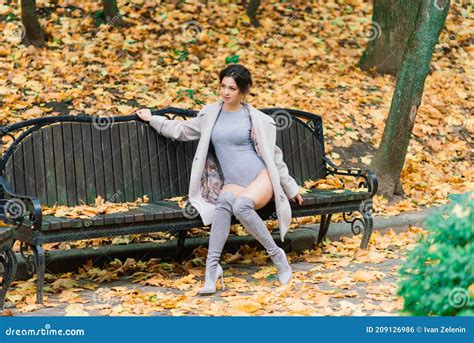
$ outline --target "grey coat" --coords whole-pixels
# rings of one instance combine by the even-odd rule
[[[195,117],[189,120],[171,120],[161,116],[152,116],[150,124],[159,134],[172,139],[183,141],[199,140],[192,165],[189,189],[189,200],[199,213],[204,225],[211,225],[213,217],[216,201],[223,186],[223,176],[210,141],[211,133],[224,101],[220,100],[204,106]],[[276,145],[276,123],[272,118],[247,103],[250,112],[252,140],[255,150],[265,163],[273,188],[277,219],[279,224],[280,236],[282,243],[291,223],[292,216],[289,198],[298,195],[299,187],[294,179],[289,174],[288,169],[283,160],[282,150]]]

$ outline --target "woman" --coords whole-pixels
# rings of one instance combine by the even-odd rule
[[[195,118],[186,121],[166,119],[162,116],[152,116],[149,109],[139,109],[136,113],[143,121],[150,121],[150,125],[162,135],[179,140],[200,140],[196,151],[191,173],[189,199],[201,216],[205,225],[211,224],[211,229],[206,263],[205,284],[198,292],[202,294],[211,294],[216,292],[216,282],[220,278],[223,286],[223,269],[218,263],[225,243],[230,233],[231,218],[234,214],[245,228],[249,232],[262,244],[278,269],[278,277],[281,284],[287,284],[291,278],[291,268],[287,260],[284,250],[277,246],[263,221],[256,212],[274,197],[282,241],[291,220],[291,210],[288,199],[301,205],[304,201],[298,192],[299,188],[294,179],[289,175],[287,167],[283,161],[282,153],[275,143],[276,125],[273,119],[244,101],[245,96],[249,93],[252,82],[251,75],[247,68],[239,64],[230,64],[219,73],[221,100],[205,106]]]

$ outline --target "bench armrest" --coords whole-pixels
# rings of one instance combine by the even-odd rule
[[[334,175],[339,175],[352,176],[356,178],[362,178],[365,180],[359,184],[359,187],[363,187],[368,189],[368,191],[372,197],[377,193],[378,187],[378,180],[376,174],[372,171],[368,169],[348,168],[338,167],[328,159],[324,156],[325,167],[327,174]]]
[[[21,195],[17,194],[12,191],[3,175],[0,179],[0,194],[3,199],[1,199],[2,205],[2,211],[1,216],[2,220],[8,224],[11,223],[19,225],[23,223],[27,218],[31,223],[31,228],[35,230],[40,230],[42,223],[42,209],[40,201],[37,197]],[[8,216],[6,215],[9,211],[14,212],[13,216]]]

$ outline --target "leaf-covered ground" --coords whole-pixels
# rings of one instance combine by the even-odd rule
[[[205,249],[195,249],[194,256],[183,263],[167,263],[155,258],[146,262],[137,262],[132,259],[122,262],[115,260],[103,268],[94,267],[92,261],[82,267],[78,273],[68,273],[55,275],[47,274],[47,280],[44,306],[36,305],[35,279],[16,283],[6,298],[14,307],[9,308],[6,313],[12,315],[168,315],[178,316],[187,315],[225,316],[320,315],[342,316],[357,315],[397,315],[403,306],[403,300],[396,295],[398,275],[397,271],[404,258],[405,252],[412,248],[424,230],[413,227],[406,232],[396,234],[390,230],[384,234],[374,232],[369,250],[359,250],[360,236],[343,239],[339,242],[326,242],[323,248],[319,247],[299,253],[287,254],[293,269],[293,280],[287,285],[280,285],[276,278],[276,269],[265,252],[245,245],[235,254],[225,253],[222,259],[225,290],[218,283],[218,292],[210,296],[202,296],[196,293],[203,284]]]
[[[284,107],[300,109],[322,115],[327,139],[326,151],[334,162],[346,165],[367,165],[380,141],[396,78],[361,71],[355,66],[368,40],[374,38],[374,28],[371,24],[371,3],[359,0],[316,2],[263,2],[259,11],[261,27],[257,29],[251,26],[239,1],[210,2],[206,6],[195,0],[173,3],[136,0],[120,4],[120,10],[130,27],[119,29],[108,26],[97,12],[101,10],[100,1],[58,1],[37,0],[40,24],[51,38],[44,50],[19,45],[21,34],[19,6],[0,5],[0,31],[3,35],[0,50],[0,105],[0,122],[4,124],[41,116],[62,113],[100,115],[126,115],[141,107],[158,107],[173,106],[198,109],[202,104],[217,100],[218,71],[225,66],[226,58],[239,56],[239,61],[251,69],[255,84],[249,101],[256,107]],[[472,46],[473,8],[466,3],[452,2],[452,7],[432,60],[432,71],[427,79],[422,105],[419,110],[401,181],[408,197],[395,207],[386,207],[386,199],[376,197],[375,209],[389,214],[447,202],[446,194],[463,192],[473,188],[472,143],[469,138],[474,133],[472,99],[473,50]]]

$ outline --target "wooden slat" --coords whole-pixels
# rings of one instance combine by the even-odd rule
[[[176,185],[176,191],[175,195],[185,194],[186,191],[182,191],[185,189],[185,184],[184,180],[186,176],[185,161],[184,149],[183,146],[184,142],[176,141],[174,150],[175,156],[174,160],[176,165],[176,174],[174,174],[175,181]]]
[[[312,142],[313,144],[313,148],[315,152],[315,160],[317,165],[316,165],[318,173],[318,178],[325,178],[325,171],[324,171],[322,158],[323,154],[321,145],[317,139],[313,138]]]
[[[114,224],[115,220],[115,216],[116,218],[117,214],[110,214],[108,215],[104,215],[104,225],[110,225]]]
[[[86,190],[87,186],[87,182],[85,172],[85,168],[84,151],[82,137],[82,129],[80,123],[72,123],[72,139],[74,147],[73,147],[75,175],[76,185],[77,204],[87,203],[87,194]]]
[[[115,194],[119,190],[115,188],[114,179],[114,169],[112,156],[111,135],[110,131],[110,127],[105,127],[100,130],[101,136],[101,144],[103,160],[104,175],[105,189],[105,200],[109,201],[115,198]]]
[[[54,150],[53,135],[52,126],[48,126],[42,129],[43,139],[44,157],[46,177],[47,206],[52,206],[56,203],[57,199],[56,178],[56,174],[54,160]]]
[[[147,210],[151,213],[153,213],[153,219],[156,220],[160,220],[165,219],[165,217],[164,212],[168,210],[154,203],[150,203],[146,205]],[[142,210],[145,207],[141,207]]]
[[[182,211],[177,205],[171,204],[167,201],[161,200],[163,201],[156,201],[152,204],[159,207],[159,211],[163,213],[165,219],[179,218],[183,217],[182,212]]]
[[[81,123],[81,127],[82,139],[84,155],[84,167],[86,187],[86,194],[87,204],[94,204],[97,193],[95,182],[95,175],[96,175],[94,167],[94,155],[92,141],[92,125],[88,123]]]
[[[130,155],[128,124],[126,123],[119,123],[120,138],[121,148],[122,164],[123,186],[123,193],[125,201],[134,201],[133,183],[132,176],[132,169]]]
[[[125,223],[125,212],[121,212],[113,215],[114,220],[113,223],[114,224],[121,224]]]
[[[160,180],[161,194],[162,198],[166,198],[171,197],[171,194],[169,180],[170,179],[169,174],[168,161],[167,150],[166,145],[167,147],[167,140],[163,135],[156,134],[157,146],[158,164],[160,172]]]
[[[137,133],[136,122],[128,122],[129,134],[129,139],[132,174],[134,195],[134,200],[139,197],[143,197],[143,193],[142,170],[140,160],[140,151],[138,143],[138,137]]]
[[[67,202],[68,206],[74,206],[78,204],[77,194],[75,166],[74,145],[79,143],[75,141],[74,143],[71,123],[62,123],[63,128],[64,154],[64,160],[66,168],[65,167]]]
[[[36,184],[36,195],[40,200],[42,204],[47,204],[46,183],[46,176],[44,154],[44,150],[42,134],[42,130],[38,130],[32,134],[33,147],[34,151],[35,176]]]
[[[91,222],[92,226],[100,226],[104,224],[104,215],[97,215],[99,216],[95,216],[89,219]]]
[[[301,164],[299,160],[299,144],[297,130],[297,125],[298,125],[295,121],[290,127],[289,129],[291,146],[291,154],[293,162],[292,163],[292,167],[290,170],[290,175],[294,176],[295,178],[300,179],[302,178],[301,168]]]
[[[15,183],[13,187],[15,192],[19,194],[25,195],[26,193],[25,179],[24,170],[23,153],[23,149],[22,145],[18,145],[15,149],[12,156],[13,162],[13,166],[15,177]]]
[[[145,217],[143,212],[141,212],[138,208],[136,209],[130,209],[127,213],[128,215],[132,215],[133,217],[133,222],[140,222],[144,221]]]
[[[56,182],[57,202],[61,205],[67,205],[67,200],[66,177],[65,170],[64,151],[63,132],[61,124],[57,124],[52,126],[52,130],[54,149],[53,147],[54,163],[54,167],[56,174]]]
[[[102,151],[102,146],[100,129],[91,124],[92,146],[95,178],[96,196],[101,196],[105,199],[105,186],[104,169]]]
[[[100,130],[102,145],[102,154],[104,170],[105,188],[105,198],[108,202],[111,199],[115,198],[115,194],[118,191],[115,187],[115,183],[114,179],[115,175],[112,157],[112,144],[110,134],[110,127],[104,128]]]
[[[114,175],[114,188],[116,191],[115,196],[113,200],[116,202],[125,202],[124,196],[123,181],[124,183],[123,175],[123,171],[121,151],[121,144],[119,124],[114,123],[111,127],[111,137],[112,155],[112,159]]]
[[[309,178],[313,179],[313,180],[317,177],[318,173],[316,165],[316,159],[317,157],[314,148],[312,140],[314,139],[310,130],[305,128],[304,132],[304,136],[305,144],[307,148],[307,154],[308,154],[306,158],[308,162],[309,172]]]
[[[135,219],[135,217],[133,213],[130,213],[130,211],[126,211],[128,212],[123,212],[124,219],[124,223],[126,224],[131,223],[133,223]]]
[[[74,228],[82,228],[84,226],[85,222],[85,220],[79,219],[72,219],[70,220],[71,224],[71,227]]]
[[[25,194],[27,195],[36,196],[36,189],[35,172],[34,153],[32,137],[29,136],[21,143],[23,148],[24,170],[25,186]]]
[[[144,205],[144,206],[137,207],[139,208],[137,209],[143,213],[145,217],[145,221],[151,221],[155,220],[155,217],[156,211],[155,211],[151,208],[148,207],[148,205]]]
[[[156,137],[157,135],[156,131],[151,126],[147,126],[147,135],[149,151],[150,168],[151,178],[152,196],[150,201],[158,200],[162,198],[161,193],[160,174],[160,170],[158,162],[158,156],[157,141]]]
[[[5,177],[10,187],[13,189],[15,188],[15,180],[14,175],[13,160],[11,156],[7,161],[5,168]]]
[[[293,158],[291,142],[290,135],[290,129],[288,128],[281,131],[282,138],[282,142],[280,148],[282,149],[284,162],[285,162],[288,168],[291,175],[294,175]]]
[[[149,151],[147,133],[146,129],[145,124],[139,122],[136,123],[137,131],[138,145],[140,153],[140,159],[142,180],[143,194],[146,194],[150,199],[152,196],[152,190],[150,168]]]
[[[42,230],[59,230],[63,227],[62,226],[66,227],[66,223],[63,224],[63,222],[67,222],[67,220],[62,218],[60,218],[53,216],[49,215],[43,217],[43,221]]]
[[[176,149],[175,145],[179,143],[168,140],[166,147],[166,157],[168,161],[168,174],[169,176],[168,181],[170,192],[170,197],[174,196],[179,195],[179,174],[180,172],[177,167],[177,158]]]
[[[297,124],[297,129],[296,131],[298,135],[299,149],[299,157],[301,168],[301,176],[299,184],[303,184],[309,177],[310,174],[308,158],[309,160],[309,153],[308,144],[305,140],[305,132],[306,130],[301,123],[295,121],[295,124]]]

